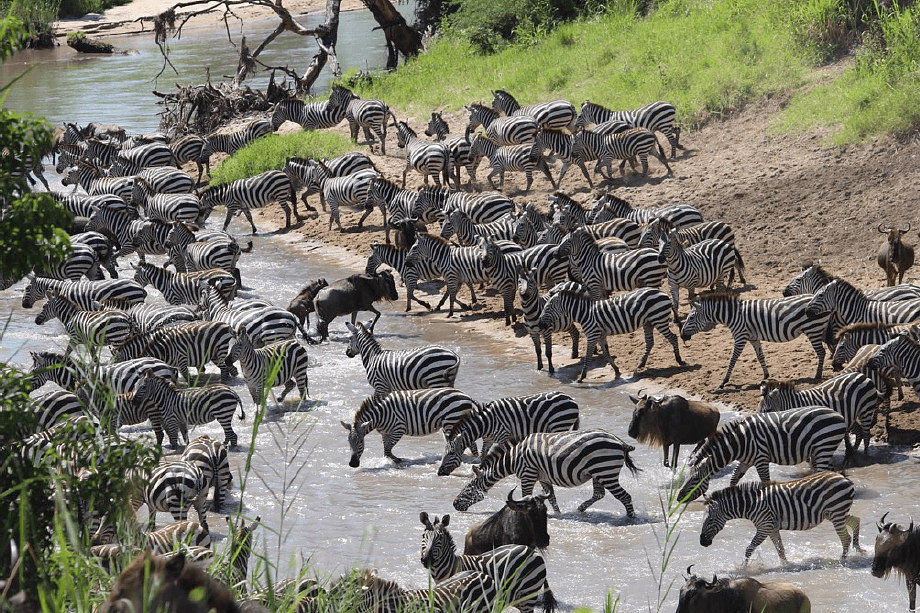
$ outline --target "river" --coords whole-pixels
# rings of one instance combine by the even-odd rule
[[[435,475],[443,444],[439,436],[403,439],[394,450],[409,461],[397,467],[383,457],[379,434],[370,434],[360,469],[348,468],[350,453],[340,420],[349,421],[369,390],[360,361],[344,356],[347,336],[342,319],[334,322],[328,343],[311,348],[310,397],[302,405],[289,399],[282,407],[272,402],[255,440],[251,472],[238,474],[247,459],[244,450],[231,453],[236,476],[233,494],[224,511],[263,518],[256,539],[256,555],[274,571],[287,576],[305,564],[323,577],[357,566],[376,567],[381,575],[415,587],[426,586],[426,573],[418,561],[422,527],[417,514],[451,515],[451,532],[461,546],[467,528],[500,507],[516,479],[504,480],[467,513],[456,513],[450,504],[471,473],[467,465],[448,478]],[[704,512],[700,502],[690,504],[670,542],[666,542],[662,508],[673,475],[661,465],[661,451],[637,444],[633,457],[642,471],[636,477],[623,470],[620,482],[633,498],[638,520],[628,522],[621,504],[608,495],[582,515],[574,509],[591,494],[590,486],[556,490],[563,513],[550,519],[551,543],[545,554],[550,584],[565,611],[584,606],[601,611],[608,592],[620,598],[619,612],[658,610],[674,611],[684,569],[692,563],[697,574],[742,574],[743,552],[755,530],[747,520],[731,521],[707,549],[697,541]],[[904,611],[906,598],[901,580],[879,581],[868,574],[876,520],[887,510],[894,520],[906,522],[920,490],[920,469],[911,450],[872,446],[872,465],[847,470],[858,489],[852,513],[863,518],[863,554],[853,553],[847,563],[839,564],[840,543],[828,522],[808,532],[783,532],[789,566],[783,569],[769,540],[757,549],[747,570],[760,580],[795,581],[810,595],[815,612]],[[532,351],[479,332],[461,317],[450,320],[420,312],[404,313],[402,300],[385,306],[376,330],[384,348],[408,348],[434,342],[459,352],[462,362],[456,386],[480,401],[543,390],[560,390],[572,395],[580,404],[582,428],[605,428],[625,438],[632,406],[625,393],[637,389],[642,380],[624,384],[573,384],[535,371]],[[7,106],[43,114],[51,120],[116,122],[140,133],[156,128],[150,78],[158,69],[156,49],[137,36],[123,42],[137,50],[137,56],[66,60],[56,51],[15,88]],[[309,279],[340,278],[363,268],[363,262],[349,253],[306,242],[294,235],[264,234],[254,237],[255,251],[240,258],[246,296],[262,296],[283,307]],[[32,321],[36,312],[20,308],[23,281],[0,294],[0,313],[10,321],[0,343],[0,360],[30,366],[28,351],[63,347],[66,337],[57,321],[38,327]],[[216,59],[210,45],[221,38],[199,32],[171,45],[176,67],[196,66],[186,77],[194,81],[206,64]],[[247,420],[233,423],[241,442],[251,441],[255,409],[241,380],[231,382],[243,399]],[[781,481],[807,474],[803,467],[774,467],[773,476]],[[657,577],[664,550],[675,545],[659,591]],[[189,432],[223,438],[216,423]],[[215,520],[213,526],[219,548],[227,527]],[[349,20],[371,19],[365,13],[342,14],[343,29]],[[131,436],[151,436],[149,428],[123,428]],[[230,230],[245,236],[247,228],[235,220]],[[129,260],[121,262],[123,275],[131,276]],[[340,53],[351,47],[343,32]],[[728,483],[724,475],[714,482],[715,489]],[[214,228],[223,216],[217,213],[208,224]],[[161,80],[160,89],[178,79],[170,77]],[[560,349],[559,363],[569,363]],[[153,300],[163,302],[154,289]]]

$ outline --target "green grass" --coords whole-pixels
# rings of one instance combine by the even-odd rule
[[[280,170],[288,158],[294,156],[318,159],[331,158],[358,149],[347,136],[335,133],[316,131],[308,131],[285,135],[270,135],[257,140],[236,152],[233,156],[227,158],[212,170],[211,185],[218,185],[236,180],[253,176],[272,169]]]
[[[694,127],[732,111],[767,93],[796,92],[777,130],[805,130],[821,125],[837,129],[836,142],[854,142],[871,135],[911,130],[917,123],[916,96],[920,83],[917,9],[892,10],[889,17],[849,14],[846,0],[672,0],[659,2],[658,9],[645,19],[626,9],[597,19],[564,25],[541,40],[485,56],[458,35],[445,35],[427,52],[394,72],[357,82],[354,90],[363,97],[384,99],[394,107],[422,118],[431,109],[457,110],[474,101],[491,102],[491,90],[505,88],[523,104],[564,97],[579,106],[586,98],[612,108],[633,108],[655,100],[667,100],[677,107],[679,124]],[[839,79],[823,87],[811,87],[812,69],[855,48],[857,58]],[[863,46],[855,46],[854,25],[868,22]]]

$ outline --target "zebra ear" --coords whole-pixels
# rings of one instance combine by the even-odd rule
[[[450,520],[450,516],[451,515],[447,514],[441,518],[441,522],[440,522],[442,527],[447,527],[449,524]]]
[[[345,322],[345,324],[348,330],[353,334],[357,333],[357,328],[349,322]]]
[[[374,330],[375,321],[373,320],[368,320],[368,321],[364,323],[364,328],[370,332],[373,332]]]
[[[419,518],[422,524],[428,529],[433,529],[432,525],[427,512],[423,511],[419,513]]]
[[[340,420],[340,423],[347,431],[351,432],[352,428],[352,425],[344,421]]]

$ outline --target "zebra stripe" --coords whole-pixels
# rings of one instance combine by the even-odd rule
[[[510,241],[514,240],[520,231],[519,227],[523,225],[519,219],[507,216],[495,221],[480,223],[475,223],[466,212],[458,208],[450,211],[447,215],[442,226],[440,236],[446,239],[455,234],[460,245],[467,246],[477,244],[481,238]],[[535,240],[536,234],[531,232]]]
[[[272,388],[284,384],[284,389],[278,399],[279,403],[283,402],[284,398],[296,385],[303,401],[309,395],[308,380],[308,356],[306,348],[293,339],[274,342],[256,350],[245,329],[239,333],[237,344],[233,351],[239,351],[239,359],[247,386],[254,403],[259,407],[266,399],[267,394]]]
[[[137,218],[136,213],[133,209],[124,211],[115,209],[102,208],[93,211],[90,216],[86,228],[91,231],[95,231],[113,237],[116,248],[120,250],[124,246],[129,246],[133,244],[135,235],[145,227],[146,221]],[[117,258],[118,253],[114,254]]]
[[[893,302],[870,298],[847,282],[838,278],[818,290],[808,303],[807,312],[810,316],[836,314],[844,324],[863,323],[876,323],[893,324],[913,322],[920,319],[920,298],[902,300]]]
[[[875,420],[876,408],[880,399],[875,385],[868,377],[859,373],[845,373],[832,378],[819,385],[804,389],[798,389],[792,381],[769,379],[763,381],[760,386],[762,396],[757,409],[762,413],[816,405],[829,407],[843,416],[848,430],[856,432],[855,445],[857,451],[861,438],[864,443],[864,451],[868,453],[871,427]],[[847,458],[852,452],[849,437],[844,436]]]
[[[143,213],[148,219],[169,222],[183,222],[203,226],[206,220],[207,211],[203,210],[198,196],[190,194],[154,194],[145,200],[143,207]]]
[[[596,125],[591,129],[584,128],[575,134],[573,140],[573,146],[577,147],[580,157],[584,162],[596,160],[594,172],[599,174],[602,164],[606,161],[607,176],[612,176],[612,159],[601,160],[605,147],[605,139],[607,135],[624,133],[634,127],[620,121],[608,121]]]
[[[162,446],[164,435],[164,431],[173,448],[178,448],[179,420],[173,411],[164,411],[162,407],[148,398],[135,400],[136,385],[135,390],[118,394],[113,398],[103,390],[96,388],[86,390],[82,388],[78,390],[78,395],[82,397],[85,405],[90,407],[103,423],[111,422],[115,429],[128,425],[136,425],[145,423],[149,420],[154,431],[158,448]],[[140,377],[141,383],[145,375],[141,374]]]
[[[895,338],[901,333],[913,330],[916,324],[912,323],[899,325],[872,323],[859,323],[848,325],[840,330],[836,336],[836,342],[833,357],[832,367],[836,372],[851,361],[862,347],[872,344],[881,345]]]
[[[198,241],[196,235],[185,224],[176,223],[167,239],[169,259],[178,272],[182,272],[220,268],[232,273],[238,288],[242,285],[240,275],[236,265],[242,250],[234,238],[228,234],[222,233]],[[250,241],[247,251],[251,251],[252,245]]]
[[[208,161],[211,155],[216,152],[221,152],[231,155],[241,148],[257,139],[273,133],[273,122],[262,119],[257,119],[232,132],[223,134],[210,134],[205,137],[205,142],[198,160],[202,162]]]
[[[394,390],[383,395],[376,394],[365,399],[354,416],[353,423],[341,422],[348,433],[348,442],[352,453],[349,466],[353,468],[359,467],[361,457],[364,451],[366,434],[375,430],[379,431],[383,440],[384,456],[396,463],[402,463],[402,459],[393,454],[392,449],[403,436],[424,436],[443,430],[446,436],[468,413],[479,406],[476,402],[461,391],[448,387],[429,389]]]
[[[456,184],[460,185],[460,167],[465,166],[469,175],[471,186],[476,180],[475,175],[479,160],[472,157],[471,144],[467,136],[459,136],[447,138],[450,129],[440,112],[432,112],[431,117],[425,131],[426,136],[435,136],[437,142],[443,143],[447,147],[456,172]]]
[[[524,191],[529,191],[533,180],[533,171],[539,168],[547,178],[555,190],[557,185],[549,171],[546,161],[542,154],[542,149],[537,142],[529,145],[520,145],[500,146],[485,136],[478,134],[473,137],[471,144],[471,153],[474,157],[479,156],[484,156],[488,158],[492,171],[487,177],[492,189],[496,189],[492,179],[497,174],[499,178],[499,190],[503,188],[505,171],[519,171],[524,172],[527,180]]]
[[[479,555],[457,555],[455,542],[447,529],[450,519],[449,515],[430,521],[426,512],[420,512],[420,519],[425,528],[422,536],[421,555],[422,564],[429,572],[434,582],[441,582],[459,572],[468,571],[481,572],[493,578],[499,586],[502,593],[504,606],[514,606],[522,613],[533,613],[541,589],[544,593],[543,610],[551,613],[554,609],[555,600],[546,577],[546,567],[543,557],[532,548],[524,545],[506,545]]]
[[[634,473],[638,470],[628,454],[635,449],[609,432],[596,429],[557,433],[538,433],[529,435],[509,448],[498,447],[490,453],[476,477],[466,485],[454,501],[453,506],[459,511],[465,511],[473,504],[483,500],[488,490],[501,479],[514,473],[520,478],[522,495],[530,496],[537,481],[541,483],[556,514],[560,512],[552,486],[575,487],[593,480],[594,495],[578,507],[579,512],[583,512],[609,492],[623,504],[629,518],[635,517],[631,497],[619,484],[619,473],[624,464]]]
[[[521,271],[519,279],[518,289],[520,296],[525,328],[532,339],[537,357],[537,369],[541,371],[543,367],[539,336],[543,336],[549,373],[554,375],[555,369],[552,363],[552,332],[557,331],[549,328],[541,330],[539,326],[539,321],[543,311],[546,298],[539,295],[539,288],[536,278],[532,272],[525,269]],[[572,340],[571,358],[578,358],[578,345],[580,335],[576,326],[573,322],[567,330]]]
[[[459,208],[465,211],[475,223],[494,221],[506,214],[515,212],[515,204],[511,199],[499,192],[481,192],[476,194],[434,187],[424,187],[419,190],[419,195],[412,217],[416,218],[425,223],[433,223],[440,222],[453,208]]]
[[[130,201],[133,192],[134,176],[112,177],[105,177],[100,168],[91,163],[84,160],[78,160],[76,165],[65,170],[61,182],[62,186],[73,185],[80,185],[90,196],[106,194],[116,195],[126,202]]]
[[[144,206],[148,198],[156,194],[189,194],[192,190],[193,184],[191,176],[181,169],[164,167],[147,168],[136,174],[134,188],[131,201],[134,207]]]
[[[92,196],[81,194],[66,195],[56,192],[50,192],[54,199],[61,203],[65,208],[75,216],[82,217],[90,217],[96,209],[107,208],[111,208],[120,210],[124,212],[128,208],[125,200],[119,196],[112,194],[104,194]]]
[[[211,544],[211,535],[200,523],[192,520],[185,520],[172,523],[154,531],[145,534],[147,547],[155,555],[165,555],[175,551],[183,546],[203,547],[208,548]]]
[[[29,400],[29,408],[34,414],[34,420],[24,425],[34,426],[33,430],[21,432],[22,438],[53,426],[67,418],[85,414],[82,402],[76,395],[66,390],[55,390]]]
[[[481,458],[485,459],[491,445],[513,444],[521,441],[528,435],[539,432],[560,432],[578,429],[580,421],[578,404],[571,396],[557,392],[542,392],[523,396],[504,397],[476,407],[459,422],[451,431],[438,471],[439,476],[449,475],[461,464],[463,449],[475,449],[475,441],[481,438],[483,442]]]
[[[396,582],[382,579],[366,570],[358,579],[359,583],[357,591],[360,600],[355,609],[356,613],[403,613],[407,611],[432,610],[447,613],[490,613],[494,608],[499,592],[494,580],[487,574],[473,571],[465,571],[457,574],[444,581],[425,589],[408,590],[400,587]]]
[[[537,122],[540,128],[575,131],[576,112],[574,106],[566,100],[558,100],[521,106],[511,94],[500,89],[493,92],[492,108],[511,116],[525,115],[533,117]]]
[[[734,246],[719,239],[708,239],[689,246],[683,244],[677,236],[677,229],[669,231],[666,238],[661,241],[660,257],[664,259],[667,265],[667,273],[675,321],[680,322],[679,309],[679,287],[687,288],[691,302],[696,294],[695,289],[702,286],[712,288],[722,285],[724,277],[728,276],[727,287],[731,287],[734,280],[736,263]]]
[[[52,290],[48,292],[48,299],[34,321],[38,326],[54,318],[60,319],[70,338],[69,347],[80,344],[87,346],[93,352],[105,345],[118,346],[125,342],[132,332],[131,321],[123,311],[82,310],[74,302]]]
[[[612,111],[587,100],[583,104],[575,124],[576,128],[593,123],[598,124],[610,121],[617,121],[624,122],[633,127],[644,128],[652,132],[661,131],[668,140],[671,146],[671,159],[675,157],[677,148],[684,149],[679,143],[680,127],[675,125],[676,111],[673,105],[662,101],[654,102],[634,110],[624,111]]]
[[[880,348],[881,344],[869,344],[859,348],[841,371],[841,374],[856,372],[866,376],[874,383],[879,395],[879,410],[885,414],[885,426],[886,436],[889,432],[890,426],[891,397],[893,390],[898,387],[898,400],[903,399],[903,393],[900,370],[896,367],[871,367],[869,362]]]
[[[729,244],[733,248],[735,259],[735,269],[738,273],[739,281],[743,286],[747,283],[744,277],[744,265],[740,253],[735,245],[735,237],[734,232],[728,224],[718,221],[711,221],[676,229],[677,241],[686,246],[695,245],[705,240],[717,239]],[[641,233],[638,245],[642,247],[658,247],[660,243],[674,228],[666,218],[655,218],[648,223]]]
[[[540,330],[565,330],[577,321],[586,336],[587,348],[583,361],[579,381],[584,380],[589,362],[593,355],[595,346],[600,344],[605,357],[613,368],[616,378],[620,378],[620,371],[609,352],[607,336],[611,334],[625,334],[643,328],[646,347],[637,369],[644,368],[654,343],[653,328],[658,330],[672,345],[676,360],[680,366],[686,365],[679,353],[676,335],[670,330],[671,316],[668,297],[660,290],[649,288],[642,288],[611,299],[595,300],[583,292],[565,290],[554,293],[546,301],[539,323]]]
[[[279,340],[293,339],[298,326],[297,318],[285,309],[274,306],[260,306],[232,304],[211,285],[205,285],[202,289],[197,312],[204,320],[225,322],[238,334],[245,331],[253,342],[260,346]],[[235,360],[235,348],[231,355],[231,360]]]
[[[449,187],[451,178],[450,167],[451,156],[447,147],[441,143],[429,143],[418,137],[416,133],[405,121],[396,122],[397,138],[398,147],[406,149],[406,165],[403,172],[402,187],[405,188],[407,171],[412,168],[423,175],[425,186],[428,186],[428,175],[433,175],[434,183],[440,188],[442,175],[444,184]],[[458,177],[456,188],[460,187]]]
[[[770,378],[760,343],[762,341],[781,342],[793,340],[802,334],[807,336],[818,358],[818,365],[815,378],[821,380],[826,352],[823,343],[824,333],[829,315],[811,316],[808,312],[811,296],[800,296],[789,298],[765,300],[740,300],[736,294],[722,292],[703,292],[698,298],[681,329],[681,336],[686,342],[697,332],[712,330],[719,323],[726,325],[732,333],[734,346],[726,373],[719,387],[723,388],[727,383],[736,362],[746,344],[751,342],[763,371],[763,379]]]
[[[353,325],[345,323],[352,335],[345,353],[350,358],[360,355],[365,368],[368,382],[374,389],[375,395],[381,396],[395,390],[453,387],[460,364],[460,357],[454,352],[448,349],[433,345],[407,350],[384,350],[374,337],[373,332],[360,323]]]
[[[647,224],[657,217],[667,219],[676,229],[703,222],[702,214],[691,205],[681,204],[670,205],[655,209],[647,209],[635,208],[626,201],[607,191],[596,201],[588,216],[588,222],[597,223],[613,218],[625,218],[630,219],[640,224]]]
[[[536,119],[528,115],[522,115],[503,117],[495,110],[478,103],[463,107],[471,113],[465,133],[466,139],[476,129],[481,126],[485,129],[486,136],[501,146],[533,143],[536,137],[537,132],[540,128]]]
[[[834,452],[846,434],[847,427],[844,417],[839,413],[825,406],[810,406],[769,413],[750,414],[724,424],[695,451],[690,461],[691,473],[678,495],[681,500],[696,498],[707,491],[711,476],[734,461],[738,461],[730,480],[731,487],[737,484],[752,465],[764,483],[770,480],[769,464],[794,465],[808,460],[815,470],[831,469]]]
[[[839,473],[826,471],[785,483],[763,483],[751,482],[714,492],[707,502],[707,511],[700,534],[700,544],[705,547],[711,545],[714,536],[720,532],[728,520],[742,518],[751,520],[756,529],[755,535],[745,551],[745,566],[756,548],[768,537],[772,540],[782,564],[788,564],[779,530],[805,530],[813,528],[825,520],[831,521],[842,545],[842,562],[847,557],[851,539],[847,527],[851,527],[853,547],[862,552],[859,542],[859,518],[849,513],[856,493],[853,482]]]
[[[222,322],[193,322],[155,330],[149,333],[135,335],[113,353],[113,362],[120,362],[144,355],[158,359],[180,370],[189,384],[193,381],[189,371],[190,366],[197,368],[199,378],[204,374],[205,365],[210,361],[220,369],[222,381],[236,375],[236,370],[230,358],[231,345],[234,339],[234,333],[230,326]]]
[[[591,189],[593,189],[593,183],[584,162],[600,157],[589,155],[581,140],[568,133],[555,130],[540,130],[535,139],[542,152],[549,150],[563,162],[556,185],[560,185],[571,164],[575,163],[582,172],[588,182]]]
[[[222,269],[218,268],[188,273],[179,273],[147,263],[140,263],[135,269],[134,280],[143,286],[151,285],[159,291],[170,305],[192,304],[198,305],[205,292],[205,288],[209,288],[225,296],[233,296],[236,292],[236,282],[233,275]]]
[[[277,201],[285,213],[286,224],[285,229],[289,229],[291,225],[291,209],[288,202],[293,206],[294,214],[298,222],[302,220],[297,209],[295,190],[291,181],[282,171],[270,170],[255,176],[208,188],[199,196],[203,209],[212,209],[222,204],[226,206],[227,211],[222,230],[225,231],[233,215],[243,214],[251,225],[253,234],[257,233],[250,210],[267,206],[270,202]]]
[[[121,248],[116,255],[120,257],[136,252],[141,263],[145,263],[147,255],[165,255],[168,251],[168,239],[173,227],[172,223],[152,219],[148,219],[132,227],[136,229],[128,242],[122,244]]]
[[[35,271],[41,276],[61,280],[79,281],[84,275],[90,280],[98,280],[102,278],[98,267],[100,261],[97,252],[93,247],[78,242],[72,239],[69,248],[69,253],[62,260],[54,260],[48,259],[46,265],[40,267]]]
[[[181,459],[198,467],[205,476],[209,484],[214,487],[214,499],[212,507],[215,511],[220,511],[223,501],[227,498],[233,478],[229,462],[227,448],[222,444],[206,435],[202,435],[189,442],[182,454]],[[203,544],[195,542],[196,545]]]
[[[571,267],[595,300],[603,299],[610,291],[625,291],[645,287],[653,288],[659,287],[667,274],[668,268],[659,258],[658,252],[653,249],[639,249],[619,254],[607,254],[601,252],[595,240],[584,229],[577,229],[568,235],[561,244],[563,254],[568,246]]]
[[[148,527],[153,531],[157,512],[169,512],[175,521],[183,521],[187,519],[189,507],[193,505],[199,516],[198,522],[204,530],[208,530],[205,508],[208,486],[206,478],[196,466],[183,461],[178,461],[159,465],[148,475],[143,475],[129,469],[127,477],[132,481],[133,490],[131,503],[135,513],[142,505],[147,505],[149,514]]]

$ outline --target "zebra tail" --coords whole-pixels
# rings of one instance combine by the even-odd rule
[[[548,584],[548,580],[544,580],[543,589],[542,607],[545,613],[554,613],[558,603],[553,593]]]
[[[743,275],[745,267],[740,251],[735,246],[734,248],[736,261],[739,272]]]
[[[245,412],[244,410],[242,401],[240,401],[240,405],[239,406],[240,410],[240,414],[239,418],[240,420],[244,420],[246,419]]]
[[[392,119],[393,124],[390,124],[390,127],[394,127],[397,125],[398,121],[395,115],[389,107],[387,107],[387,113]]]
[[[642,470],[636,466],[629,454],[629,449],[625,445],[623,450],[624,456],[624,463],[627,468],[635,475]]]
[[[246,248],[240,248],[240,252],[243,253],[248,253],[252,252],[253,248],[253,241],[249,240]]]

